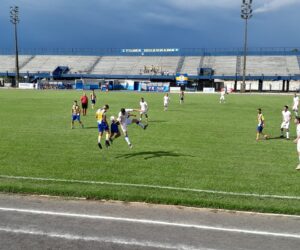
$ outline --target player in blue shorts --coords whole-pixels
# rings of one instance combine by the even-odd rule
[[[117,121],[116,120],[114,116],[112,116],[110,117],[111,123],[111,128],[110,141],[112,144],[113,140],[114,140],[119,137],[121,136],[121,134],[119,128],[119,122]]]
[[[71,112],[72,116],[71,129],[74,129],[74,122],[77,120],[83,129],[84,126],[80,119],[81,110],[75,99],[74,101]]]
[[[257,117],[258,123],[256,137],[256,141],[258,141],[259,140],[261,135],[265,138],[263,139],[267,139],[269,137],[266,135],[264,135],[263,131],[265,124],[265,119],[262,113],[262,111],[260,107],[257,111],[258,111],[258,113]]]
[[[110,134],[109,127],[107,122],[106,113],[109,108],[109,107],[107,104],[102,107],[103,108],[98,109],[96,113],[96,117],[98,125],[98,132],[99,130],[98,139],[98,145],[100,149],[102,149],[101,140],[104,132],[106,133],[106,137],[105,144],[107,148],[110,146],[109,140],[110,136]]]

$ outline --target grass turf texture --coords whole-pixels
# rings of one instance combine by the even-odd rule
[[[187,94],[183,105],[179,105],[179,94],[171,94],[171,101],[168,112],[164,112],[162,104],[163,94],[155,93],[129,93],[115,92],[105,93],[97,92],[97,107],[106,103],[110,105],[108,116],[117,115],[121,107],[130,108],[138,108],[139,99],[143,95],[150,106],[149,117],[149,127],[145,131],[134,124],[129,126],[129,135],[134,148],[130,150],[123,137],[117,139],[109,150],[99,150],[97,143],[97,125],[95,119],[95,111],[89,107],[87,116],[81,118],[86,128],[82,129],[77,123],[71,131],[71,107],[74,99],[80,100],[81,91],[42,91],[0,90],[0,131],[1,135],[0,154],[0,175],[20,176],[142,184],[222,191],[228,192],[296,196],[300,197],[300,173],[295,170],[297,163],[296,146],[293,142],[278,138],[280,134],[281,112],[283,105],[291,105],[292,96],[258,95],[228,95],[226,104],[219,104],[219,95],[207,95]],[[51,181],[17,180],[0,178],[0,191],[86,197],[100,199],[115,199],[127,201],[137,201],[253,211],[300,214],[300,200],[287,200],[271,198],[237,196],[154,189],[150,188],[72,183],[59,183]],[[266,122],[265,132],[271,136],[270,140],[255,142],[257,107],[262,107]],[[291,139],[295,138],[295,125],[291,123]]]

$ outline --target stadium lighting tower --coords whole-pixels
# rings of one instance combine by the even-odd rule
[[[19,7],[17,6],[11,6],[10,9],[10,20],[13,25],[14,25],[15,41],[15,63],[16,77],[15,84],[17,88],[19,84],[19,60],[18,43],[17,28],[17,24],[18,24],[20,20],[19,19]]]
[[[248,18],[249,20],[252,16],[252,0],[242,0],[241,13],[241,18],[245,20],[245,24],[244,43],[244,51],[243,70],[243,81],[241,87],[241,92],[245,92],[246,90],[245,78],[246,76],[246,67],[247,51],[247,47],[248,29]]]

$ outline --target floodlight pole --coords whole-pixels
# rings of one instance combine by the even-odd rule
[[[248,19],[245,19],[245,26],[244,43],[244,48],[243,65],[243,79],[242,79],[243,81],[241,87],[241,92],[245,92],[246,90],[246,85],[245,81],[246,75],[246,68],[247,52],[247,37],[248,23]]]
[[[243,3],[241,9],[241,18],[245,20],[245,24],[244,41],[244,51],[243,70],[243,81],[241,85],[241,92],[245,92],[246,90],[246,85],[245,81],[246,75],[246,67],[247,53],[247,49],[248,31],[248,18],[249,20],[252,16],[252,7],[251,9],[252,0],[243,0]]]
[[[19,60],[18,43],[17,25],[20,21],[18,15],[19,14],[19,10],[18,6],[12,6],[14,7],[10,7],[10,12],[11,22],[14,26],[14,30],[15,46],[15,68],[16,72],[15,81],[15,86],[18,87],[19,85]]]

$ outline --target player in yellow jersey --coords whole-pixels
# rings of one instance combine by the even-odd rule
[[[262,112],[261,108],[258,108],[258,113],[257,117],[258,123],[256,137],[256,141],[258,141],[259,140],[261,135],[262,135],[264,139],[266,139],[269,137],[263,133],[263,131],[265,124],[265,119],[262,113]]]
[[[94,89],[93,89],[91,94],[90,95],[92,106],[92,108],[93,110],[96,103],[96,95]]]
[[[105,130],[106,135],[105,146],[106,144],[107,149],[110,145],[109,141],[110,135],[109,127],[107,121],[106,113],[109,108],[109,105],[105,104],[102,108],[98,109],[96,113],[96,117],[98,125],[98,132],[99,130],[98,139],[98,146],[101,150],[102,149],[101,140],[104,132]]]
[[[71,112],[72,116],[71,129],[74,129],[74,121],[78,120],[78,121],[83,129],[84,126],[80,119],[81,110],[75,99],[74,101]]]

